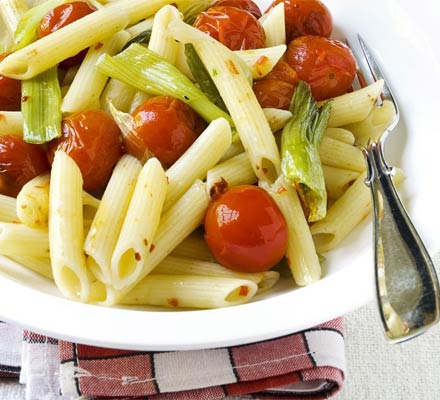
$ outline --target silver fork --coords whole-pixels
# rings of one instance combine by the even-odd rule
[[[385,81],[381,96],[377,100],[377,106],[381,107],[385,100],[391,101],[396,111],[394,119],[388,127],[378,139],[373,138],[361,146],[366,160],[368,176],[365,182],[371,189],[373,207],[374,229],[374,254],[376,293],[381,319],[387,339],[393,343],[409,340],[423,333],[439,321],[439,284],[433,263],[427,250],[404,208],[392,181],[393,169],[385,161],[383,151],[384,141],[398,123],[400,115],[398,105],[384,76],[363,39],[358,34],[358,40],[362,54],[361,58],[353,48],[352,49],[358,62],[361,86],[363,77],[368,84],[380,79]]]

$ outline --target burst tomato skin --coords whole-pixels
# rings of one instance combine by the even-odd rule
[[[26,183],[37,176],[49,170],[50,168],[45,151],[38,145],[27,143],[18,135],[2,135],[0,138],[0,193],[4,195],[15,197]]]
[[[84,1],[76,1],[74,2],[62,4],[56,7],[44,16],[37,30],[37,36],[41,38],[60,29],[81,18],[97,10],[88,3]],[[65,60],[60,63],[60,68],[67,69],[81,63],[87,53],[87,49],[85,49],[76,55]]]
[[[0,75],[0,110],[5,111],[19,111],[21,108],[21,81],[13,79]],[[4,53],[0,55],[0,62],[10,54]]]
[[[262,48],[265,44],[265,34],[261,25],[255,17],[247,11],[239,8],[227,6],[222,6],[218,7],[210,7],[207,11],[199,13],[194,23],[196,28],[206,33],[223,44],[231,50],[242,50]]]
[[[88,110],[71,115],[62,121],[62,136],[49,143],[48,150],[49,161],[52,163],[55,151],[61,150],[67,153],[76,163],[80,169],[83,177],[83,186],[86,191],[97,191],[103,189],[110,178],[113,168],[123,153],[122,138],[119,128],[112,118],[102,111],[98,110]]]
[[[287,225],[283,215],[274,201],[264,190],[256,186],[245,185],[235,187],[214,198],[207,210],[205,218],[205,240],[219,263],[231,269],[241,272],[260,272],[268,270],[281,260],[285,254],[287,246]]]
[[[230,6],[245,10],[251,13],[255,18],[259,19],[262,15],[261,11],[257,4],[255,3],[251,0],[217,0],[213,5],[213,7],[224,6]]]
[[[262,79],[258,80],[253,83],[253,90],[262,108],[269,108],[288,109],[292,98],[295,87],[298,81],[298,77],[296,71],[292,68],[283,60],[279,61],[268,75]]]
[[[319,0],[274,0],[269,9],[281,3],[284,3],[285,11],[286,35],[286,43],[288,43],[295,38],[300,36],[309,35],[328,37],[331,35],[333,28],[333,21],[332,16],[328,8]]]
[[[347,92],[351,86],[356,73],[356,62],[350,49],[343,43],[339,41],[322,37],[310,36],[304,36],[296,39],[289,43],[286,55],[286,60],[293,69],[297,72],[299,79],[307,82],[311,87],[312,92],[316,100],[322,100],[341,95]]]
[[[134,122],[134,131],[132,136],[124,137],[125,151],[143,161],[151,154],[160,160],[164,168],[170,167],[191,145],[196,139],[200,131],[200,117],[186,104],[178,99],[168,96],[160,96],[149,99],[138,107],[132,114]]]

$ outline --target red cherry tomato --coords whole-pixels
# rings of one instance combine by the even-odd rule
[[[54,32],[63,27],[97,10],[88,3],[84,1],[74,1],[76,2],[66,3],[56,7],[44,16],[37,30],[38,37],[41,38],[49,34]],[[67,59],[60,63],[60,68],[67,69],[81,63],[87,52],[87,48],[76,55]]]
[[[259,272],[268,270],[281,260],[285,254],[287,246],[287,225],[283,215],[274,201],[264,190],[256,186],[245,185],[234,187],[213,199],[207,211],[205,218],[205,238],[209,247],[220,264],[234,270],[242,272]]]
[[[288,46],[286,54],[286,60],[293,69],[297,72],[299,79],[307,82],[311,87],[312,93],[317,100],[322,100],[341,95],[347,92],[351,86],[356,73],[356,62],[351,51],[346,45],[339,41],[322,37],[310,36],[303,36],[292,41]]]
[[[9,196],[16,197],[23,185],[35,177],[49,170],[50,168],[45,151],[38,145],[27,143],[19,135],[4,135],[0,137],[0,193]]]
[[[255,17],[247,11],[235,7],[225,6],[219,7],[210,7],[207,11],[199,13],[194,23],[196,28],[208,34],[232,50],[240,50],[261,48],[265,46],[265,34],[261,25]]]
[[[56,150],[63,150],[74,160],[80,169],[83,177],[83,186],[86,191],[96,191],[104,188],[110,177],[114,166],[122,155],[123,151],[122,140],[121,134],[119,128],[112,118],[102,111],[98,110],[90,110],[73,114],[62,121],[62,136],[49,143],[48,153],[50,161],[52,162]]]
[[[158,158],[164,167],[167,168],[173,164],[191,145],[196,139],[200,131],[200,117],[187,105],[183,102],[170,96],[160,96],[149,99],[137,108],[132,114],[134,120],[135,126],[133,135],[124,138],[124,142],[126,151],[144,162],[151,154]]]
[[[286,35],[286,42],[288,43],[296,37],[307,35],[314,35],[318,36],[329,37],[333,29],[333,21],[329,10],[320,0],[274,0],[269,9],[281,3],[284,3],[285,13]]]
[[[262,79],[254,82],[253,87],[254,92],[261,106],[268,108],[288,109],[293,95],[294,89],[298,80],[298,77],[295,71],[285,61],[279,61],[268,75]]]
[[[260,9],[256,3],[255,3],[251,0],[217,0],[213,5],[214,7],[221,6],[230,6],[245,10],[251,13],[254,17],[258,19],[260,18],[262,14]]]
[[[0,75],[0,110],[5,111],[19,111],[21,108],[21,81],[13,79]],[[5,53],[0,55],[0,62],[9,55]]]

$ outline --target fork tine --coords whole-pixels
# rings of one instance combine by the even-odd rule
[[[371,52],[365,42],[359,34],[356,34],[362,51],[367,65],[368,65],[369,70],[375,81],[380,79],[384,79],[384,85],[382,91],[382,100],[388,99],[388,100],[392,101],[394,106],[396,110],[397,116],[399,113],[397,103],[391,89],[388,84],[386,79],[381,69],[375,60]]]

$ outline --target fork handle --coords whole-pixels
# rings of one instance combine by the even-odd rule
[[[392,180],[393,170],[385,162],[382,149],[381,142],[373,142],[363,149],[368,169],[368,176],[365,182],[371,189],[373,208],[374,227],[375,273],[376,291],[381,319],[388,341],[395,343],[410,339],[424,332],[438,321],[439,285],[434,266],[429,254],[408,215],[399,197]]]

